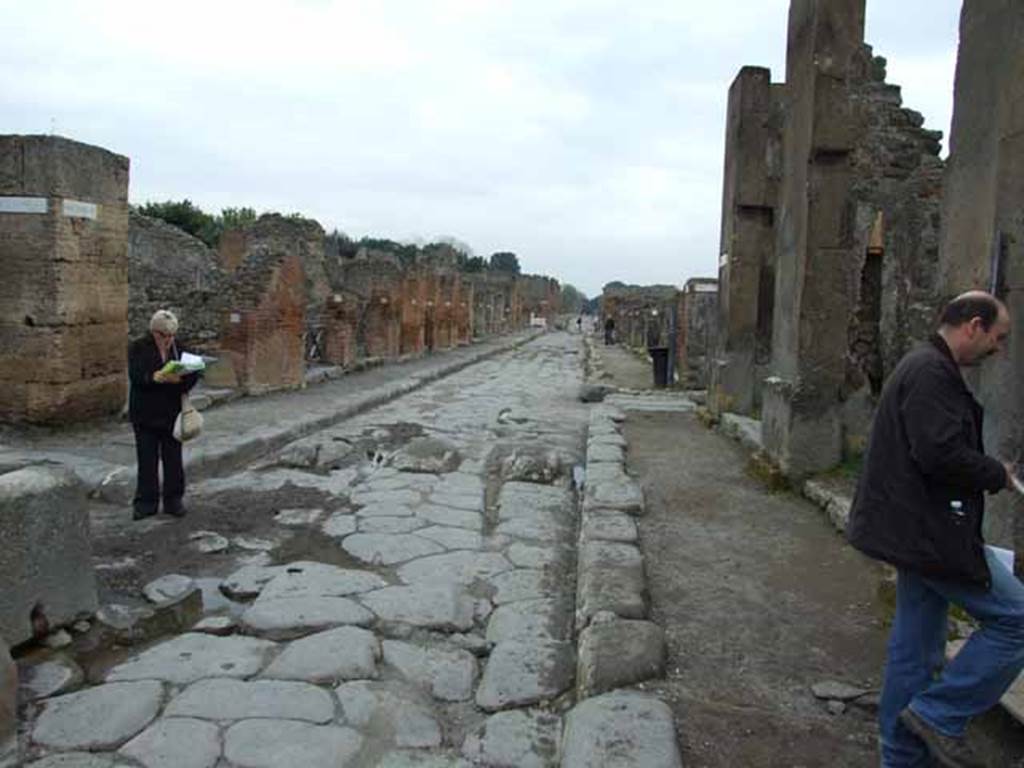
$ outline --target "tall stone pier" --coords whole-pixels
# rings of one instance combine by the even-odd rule
[[[719,271],[719,303],[718,334],[711,371],[710,407],[716,414],[726,410],[750,415],[760,404],[760,382],[770,354],[771,316],[774,293],[774,222],[781,163],[782,84],[771,84],[771,73],[767,68],[747,66],[740,70],[729,90],[723,192]]]
[[[763,398],[763,430],[765,446],[786,474],[798,476],[828,468],[840,461],[842,448],[841,416],[836,394],[845,380],[845,344],[833,344],[833,339],[846,337],[856,291],[849,288],[859,280],[859,258],[853,258],[852,152],[858,135],[857,116],[847,90],[855,59],[863,44],[865,0],[797,0],[790,5],[786,81],[788,110],[782,138],[787,169],[780,190],[776,248],[777,266],[773,327],[771,376],[765,380]]]
[[[990,453],[1008,460],[1024,461],[1024,6],[1017,0],[966,0],[962,8],[949,159],[946,172],[940,251],[941,277],[946,293],[953,294],[976,287],[991,290],[1008,304],[1013,323],[1007,355],[992,361],[968,378],[986,409],[986,448]],[[1019,569],[1024,553],[1024,499],[1004,492],[990,499],[986,539],[1004,546],[1015,545]]]
[[[124,404],[127,383],[126,366],[128,283],[127,255],[129,159],[109,151],[56,136],[0,136],[0,305],[0,421],[62,424],[118,411]]]

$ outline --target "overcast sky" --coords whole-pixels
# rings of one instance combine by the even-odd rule
[[[607,281],[675,283],[716,272],[727,86],[743,64],[769,66],[775,80],[783,80],[788,2],[784,0],[479,0],[236,2],[178,0],[172,3],[0,0],[4,31],[0,54],[0,114],[4,133],[56,133],[131,157],[131,202],[187,198],[213,213],[228,205],[302,213],[357,238],[369,234],[406,241],[454,235],[485,257],[495,250],[515,250],[525,270],[550,274],[594,296]],[[889,81],[903,86],[904,104],[925,113],[928,126],[949,133],[959,5],[956,0],[868,0],[867,40],[889,61]]]

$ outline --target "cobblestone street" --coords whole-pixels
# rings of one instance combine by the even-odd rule
[[[192,630],[136,645],[147,609],[126,604],[96,623],[124,627],[120,649],[89,645],[98,627],[74,640],[85,670],[78,672],[67,655],[23,659],[24,696],[34,700],[22,729],[22,759],[34,766],[341,766],[556,765],[579,765],[561,716],[571,707],[576,663],[574,625],[578,483],[581,479],[589,409],[576,398],[582,375],[580,337],[554,333],[289,445],[241,471],[192,485],[189,517],[130,523],[125,507],[97,504],[97,566],[105,596],[125,600],[144,580],[149,601],[184,611],[189,593],[202,593],[204,617]],[[577,718],[577,742],[599,742],[593,715]],[[661,732],[675,750],[671,718]],[[85,674],[89,686],[65,695]]]

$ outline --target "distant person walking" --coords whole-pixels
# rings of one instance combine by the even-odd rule
[[[930,754],[943,766],[981,766],[964,737],[968,720],[995,705],[1024,667],[1024,585],[983,544],[984,492],[995,493],[1011,486],[1013,467],[983,453],[982,409],[968,390],[959,367],[979,365],[1005,345],[1011,323],[1006,307],[991,295],[976,290],[959,296],[944,308],[937,334],[904,357],[883,388],[850,517],[847,534],[852,545],[870,556],[897,567],[896,612],[889,643],[879,714],[882,766],[931,766]],[[958,604],[981,624],[957,655],[941,672],[947,635],[948,604]]]
[[[604,323],[604,341],[605,345],[609,345],[613,344],[614,340],[615,322],[613,316],[608,316]]]
[[[173,374],[160,372],[166,363],[181,358],[174,339],[179,323],[175,315],[166,310],[157,310],[149,321],[150,333],[132,342],[128,352],[130,385],[129,414],[134,431],[137,459],[137,483],[133,506],[133,519],[138,520],[157,514],[161,491],[158,464],[163,463],[163,511],[167,514],[180,517],[187,513],[183,503],[185,484],[181,443],[171,434],[175,420],[181,409],[181,396],[195,385],[198,374]]]
[[[583,318],[580,314],[577,318],[576,323],[578,332],[582,334],[582,328]]]

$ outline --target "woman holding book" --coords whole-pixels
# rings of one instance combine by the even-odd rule
[[[181,409],[182,396],[195,385],[199,373],[170,372],[179,366],[168,363],[179,360],[181,356],[175,342],[179,321],[171,311],[157,310],[149,322],[150,333],[132,342],[128,351],[130,385],[129,414],[135,436],[137,460],[137,485],[133,505],[133,519],[138,520],[157,514],[161,491],[158,465],[162,460],[163,474],[163,512],[180,517],[187,513],[183,503],[185,484],[181,444],[172,434],[175,420]]]

